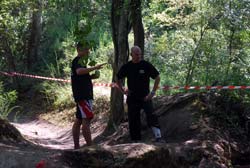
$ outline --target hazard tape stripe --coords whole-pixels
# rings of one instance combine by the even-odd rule
[[[172,86],[174,87],[169,86],[165,86],[161,87],[161,89],[166,90],[224,90],[222,89],[226,90],[230,90],[245,89],[250,89],[250,86],[233,86],[229,85],[231,86]]]
[[[228,86],[165,86],[159,87],[160,89],[165,90],[238,90],[242,89],[242,90],[246,89],[250,89],[250,86],[235,86],[232,85]],[[32,78],[48,80],[63,82],[70,83],[71,81],[71,80],[56,78],[47,77],[35,75],[26,74],[15,72],[9,72],[11,73],[0,71],[0,75],[1,74],[12,77],[14,76],[18,76]],[[111,87],[117,87],[116,83],[93,83],[94,86]]]
[[[71,81],[69,80],[56,78],[46,77],[34,75],[25,74],[14,72],[10,73],[17,76],[29,77],[30,78],[42,79],[56,81],[65,82],[69,83]]]
[[[10,73],[5,72],[1,71],[0,72],[2,74],[8,76],[15,76]]]

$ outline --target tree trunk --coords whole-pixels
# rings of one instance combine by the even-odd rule
[[[42,15],[42,0],[37,0],[34,5],[35,5],[35,7],[32,14],[32,19],[30,27],[30,32],[31,32],[28,43],[27,60],[26,65],[28,70],[32,68],[32,65],[38,61],[38,54],[40,43],[41,35],[42,27],[41,29]]]
[[[141,13],[141,0],[132,0],[130,3],[129,0],[113,0],[112,3],[111,16],[112,32],[114,47],[114,56],[113,71],[113,75],[112,82],[117,82],[116,75],[118,71],[124,63],[125,64],[128,60],[129,54],[128,35],[131,29],[131,24],[132,24],[134,35],[134,45],[138,45],[144,53],[144,30],[142,22]],[[115,128],[123,120],[124,116],[124,98],[122,93],[116,88],[112,88],[111,93],[111,110],[109,119],[108,128]],[[128,17],[131,13],[131,21],[130,23]],[[128,3],[130,6],[129,8]]]
[[[185,85],[187,86],[192,82],[193,74],[195,67],[194,63],[195,61],[195,57],[197,56],[199,48],[203,39],[205,33],[207,29],[207,25],[203,28],[201,28],[201,34],[196,46],[196,48],[195,48],[192,56],[188,66],[186,79],[185,81]]]
[[[129,52],[128,45],[128,35],[129,31],[128,12],[128,8],[123,1],[112,0],[111,18],[112,28],[112,32],[114,47],[114,54],[113,71],[113,75],[112,82],[117,82],[116,75],[118,71],[124,63],[125,64],[128,60],[128,50]],[[123,94],[116,88],[112,88],[111,93],[111,111],[109,120],[108,127],[115,127],[121,122],[124,117],[124,103]]]
[[[13,53],[11,49],[11,47],[7,41],[5,47],[6,45],[6,52],[5,52],[7,57],[8,67],[8,71],[11,72],[16,71],[16,66],[14,61],[15,59]]]
[[[5,42],[3,42],[5,50],[4,51],[6,57],[8,69],[8,72],[14,72],[16,71],[16,67],[15,58],[13,52],[12,48],[11,50],[11,45],[9,44],[11,44],[8,40],[7,38],[6,40],[3,41]],[[18,81],[16,76],[12,77],[10,81],[14,87],[19,88],[19,81]]]
[[[142,58],[144,55],[144,30],[142,21],[141,10],[141,0],[132,0],[131,3],[131,18],[132,24],[134,35],[134,45],[136,45],[140,47],[142,51]]]
[[[234,27],[232,24],[230,29],[229,44],[228,48],[229,54],[229,59],[226,69],[225,77],[223,83],[225,86],[227,83],[227,81],[229,77],[229,73],[231,66],[231,65],[233,61],[233,52],[232,54],[233,48],[233,44],[232,46],[233,42],[235,33]],[[232,1],[230,1],[229,6],[230,10],[232,10]]]
[[[229,80],[229,72],[234,59],[233,54],[233,44],[232,46],[233,42],[235,33],[235,31],[232,27],[230,31],[229,44],[228,48],[229,54],[229,60],[226,68],[225,77],[223,83],[225,86],[227,83],[228,78]]]

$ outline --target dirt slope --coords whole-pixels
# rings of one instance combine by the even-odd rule
[[[250,166],[250,147],[247,137],[246,130],[242,127],[233,128],[228,119],[233,116],[236,122],[244,124],[240,110],[232,107],[225,113],[227,105],[223,105],[223,96],[215,96],[211,99],[207,94],[177,94],[179,95],[158,97],[154,100],[155,112],[159,117],[162,128],[162,134],[167,143],[153,143],[151,129],[147,128],[144,117],[142,117],[143,131],[142,129],[143,139],[141,143],[130,143],[128,133],[128,126],[127,122],[122,123],[117,130],[112,135],[106,136],[102,135],[108,119],[102,114],[97,115],[92,126],[93,138],[97,144],[90,147],[83,147],[79,150],[72,150],[73,146],[71,132],[71,125],[63,126],[58,126],[45,120],[37,119],[28,122],[16,123],[12,123],[20,132],[6,122],[0,126],[6,132],[13,132],[13,135],[4,134],[0,134],[0,146],[1,150],[0,159],[0,168],[5,167],[34,167],[39,163],[48,167],[117,167],[124,167],[128,168],[137,167],[171,168],[188,167],[200,167],[198,168],[213,167],[223,168],[226,167],[236,167],[241,168]],[[84,139],[81,139],[81,144],[85,144]]]

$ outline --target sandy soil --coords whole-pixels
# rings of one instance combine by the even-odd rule
[[[71,131],[71,127],[59,127],[52,124],[44,120],[40,120],[39,119],[25,123],[12,123],[21,133],[25,138],[34,143],[41,146],[53,149],[72,149],[73,147],[73,143]]]

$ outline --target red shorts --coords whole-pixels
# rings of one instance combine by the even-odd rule
[[[81,119],[85,118],[90,119],[92,119],[94,116],[92,108],[93,107],[92,102],[92,100],[82,100],[78,102],[77,105],[76,118]]]

